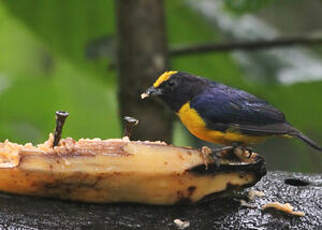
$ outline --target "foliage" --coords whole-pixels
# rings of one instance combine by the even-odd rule
[[[30,11],[30,6],[26,0],[19,5],[9,1],[0,5],[1,24],[0,48],[2,52],[0,56],[0,82],[7,82],[7,87],[0,90],[1,122],[0,135],[1,139],[8,138],[15,141],[22,142],[30,141],[37,143],[46,139],[48,132],[53,130],[55,125],[54,116],[55,111],[59,109],[68,111],[71,115],[68,119],[64,132],[65,136],[82,137],[119,137],[120,131],[117,110],[115,87],[115,72],[106,71],[106,61],[92,62],[84,58],[84,47],[87,41],[105,33],[103,22],[108,19],[104,16],[106,11],[102,9],[103,0],[101,6],[94,9],[102,11],[99,15],[89,4],[78,5],[83,12],[78,18],[71,22],[69,13],[73,11],[73,5],[59,4],[59,2],[49,1],[38,1],[35,5],[34,11]],[[60,12],[63,5],[66,12]],[[111,19],[110,27],[114,24]],[[90,26],[95,23],[99,26]],[[93,15],[99,17],[94,19]],[[39,12],[35,13],[38,7]]]

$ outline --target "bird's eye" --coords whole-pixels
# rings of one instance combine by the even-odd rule
[[[175,81],[173,80],[169,80],[168,83],[169,86],[172,87],[175,85]]]

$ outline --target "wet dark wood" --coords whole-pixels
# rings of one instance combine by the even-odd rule
[[[263,191],[267,195],[250,203],[258,208],[253,209],[242,207],[236,198],[223,198],[193,205],[179,206],[152,206],[136,204],[91,204],[61,201],[57,200],[4,194],[0,194],[0,228],[15,229],[135,229],[177,229],[173,221],[177,218],[190,221],[190,229],[314,229],[322,229],[322,175],[310,175],[282,172],[270,172],[256,185],[252,189]],[[305,217],[290,216],[272,211],[261,211],[260,207],[266,203],[276,201],[283,203],[289,202],[297,210],[305,212]]]

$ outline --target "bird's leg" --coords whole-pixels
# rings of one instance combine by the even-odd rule
[[[207,168],[208,170],[208,163],[209,161],[215,163],[216,166],[219,167],[220,167],[220,165],[222,154],[219,153],[221,153],[228,150],[229,151],[233,149],[233,147],[231,146],[226,146],[219,148],[210,148],[207,146],[203,146],[201,149],[201,156],[204,162],[206,170]]]
[[[215,148],[211,148],[212,152],[211,156],[215,162],[216,166],[219,167],[220,167],[221,159],[226,157],[228,153],[229,154],[233,149],[233,146],[222,146],[224,147]]]
[[[253,149],[252,148],[248,146],[249,147],[246,147],[247,152],[248,150],[249,156],[248,154],[248,159],[251,158],[251,157],[253,153]]]
[[[227,151],[231,151],[232,150],[235,148],[232,144],[231,146],[225,146],[218,148],[212,148],[212,152],[213,154],[220,153]]]

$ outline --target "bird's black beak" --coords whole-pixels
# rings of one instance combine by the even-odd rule
[[[145,92],[141,94],[141,99],[142,99],[152,96],[157,96],[162,95],[162,90],[159,88],[154,88],[153,86],[149,88],[145,91]]]

